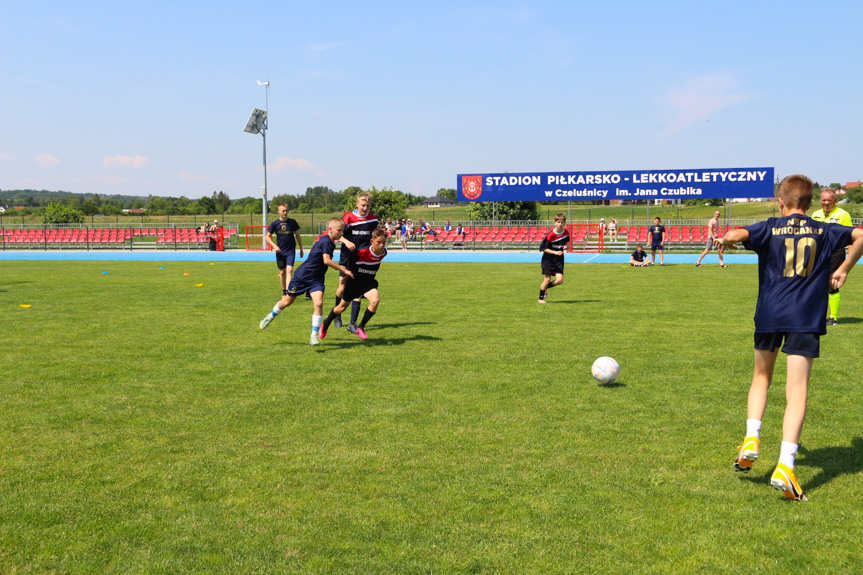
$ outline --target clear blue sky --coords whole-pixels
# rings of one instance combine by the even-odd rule
[[[220,189],[233,198],[260,195],[262,138],[241,131],[253,107],[265,108],[265,91],[256,81],[270,80],[268,150],[269,194],[302,194],[308,186],[393,188],[426,197],[455,184],[458,173],[753,167],[774,166],[778,176],[801,172],[824,184],[863,179],[863,154],[858,140],[863,132],[863,55],[858,28],[863,16],[860,2],[551,2],[472,1],[370,2],[60,2],[0,0],[0,189],[30,188],[90,193],[202,197]]]

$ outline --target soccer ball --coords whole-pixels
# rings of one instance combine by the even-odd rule
[[[613,383],[619,377],[620,367],[616,360],[610,357],[604,356],[594,361],[592,368],[592,375],[597,381],[603,384]]]

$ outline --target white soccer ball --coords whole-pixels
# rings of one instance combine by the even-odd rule
[[[603,384],[613,383],[619,377],[620,367],[616,360],[610,357],[604,356],[594,361],[592,368],[592,375],[597,381]]]

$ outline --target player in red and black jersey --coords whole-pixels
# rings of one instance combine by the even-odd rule
[[[354,274],[344,285],[343,298],[324,320],[319,332],[322,340],[325,336],[329,326],[347,307],[347,301],[357,302],[365,296],[369,303],[361,322],[350,332],[357,334],[361,339],[366,340],[367,336],[364,331],[366,325],[375,314],[380,300],[376,275],[382,260],[388,254],[385,247],[387,240],[387,233],[382,227],[371,232],[370,245],[351,254],[346,267]]]
[[[363,192],[357,195],[356,208],[357,209],[344,215],[342,219],[345,224],[345,230],[342,241],[340,264],[347,265],[351,254],[368,247],[370,243],[372,231],[380,227],[380,223],[377,217],[370,212],[371,202],[371,194]],[[353,333],[357,333],[357,326],[356,322],[360,312],[360,302],[358,298],[352,306],[350,323],[347,329]],[[339,285],[337,289],[335,306],[339,306],[344,295],[345,281],[344,275],[340,275]],[[334,327],[341,327],[342,323],[339,313],[334,322]]]
[[[564,253],[569,243],[569,234],[565,226],[566,218],[564,214],[560,213],[555,216],[555,224],[543,240],[540,246],[540,250],[543,254],[541,262],[541,267],[544,278],[540,288],[538,303],[546,304],[547,290],[563,283],[564,259]]]

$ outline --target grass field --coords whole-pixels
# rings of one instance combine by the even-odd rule
[[[860,572],[863,567],[863,431],[860,336],[863,319],[863,271],[857,270],[843,290],[842,323],[822,339],[822,359],[816,362],[797,473],[810,502],[787,502],[766,483],[779,452],[785,369],[780,363],[762,431],[762,458],[748,477],[730,470],[743,432],[752,358],[752,317],[757,286],[756,266],[632,268],[613,264],[568,265],[565,284],[552,290],[546,307],[535,303],[541,277],[537,264],[384,264],[379,275],[383,300],[364,342],[334,327],[320,346],[308,347],[311,304],[301,298],[262,332],[257,323],[278,299],[276,268],[271,263],[3,262],[0,266],[0,573],[789,573]],[[601,354],[615,357],[623,367],[620,382],[603,387],[590,379],[590,363]],[[330,272],[327,305],[337,278]]]

